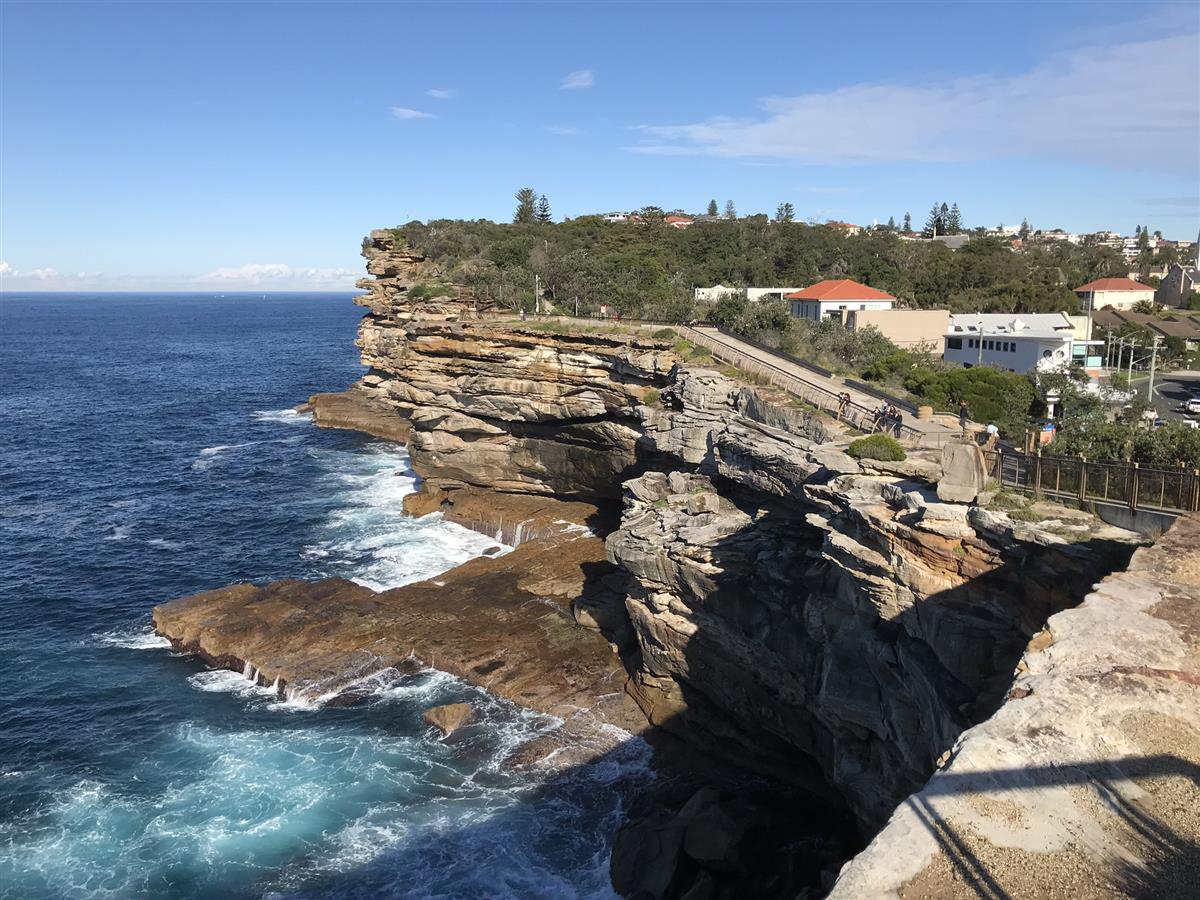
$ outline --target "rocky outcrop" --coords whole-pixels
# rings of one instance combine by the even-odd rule
[[[451,704],[436,706],[426,710],[423,714],[423,720],[432,727],[437,729],[443,736],[447,736],[470,722],[473,714],[470,704],[466,703]]]
[[[366,269],[371,277],[358,280],[357,287],[367,292],[355,298],[356,303],[369,309],[372,315],[386,320],[406,322],[416,317],[429,321],[456,321],[477,318],[491,307],[490,302],[475,298],[469,291],[447,279],[442,269],[422,255],[410,249],[393,230],[373,230],[363,242],[362,254],[367,260]]]
[[[1106,577],[1077,607],[1054,614],[1026,647],[1005,702],[993,716],[965,732],[948,748],[936,773],[920,790],[904,800],[869,847],[844,867],[830,896],[834,900],[870,898],[973,897],[1194,897],[1200,856],[1200,517],[1194,514],[1179,520],[1154,546],[1137,550],[1125,571]]]
[[[969,507],[939,503],[930,488],[894,477],[852,474],[814,479],[815,453],[808,451],[810,462],[783,483],[775,483],[787,466],[763,465],[774,479],[740,479],[734,485],[700,476],[647,474],[629,483],[622,526],[607,539],[608,558],[631,577],[626,608],[642,654],[630,688],[652,722],[786,781],[818,789],[828,779],[868,832],[884,821],[898,801],[927,779],[940,755],[963,729],[987,716],[1007,688],[1022,648],[1050,615],[1078,603],[1098,572],[1109,571],[1131,553],[1133,536],[1116,530],[1084,543],[1069,543],[1054,535],[994,527],[1004,514],[988,513],[983,528],[973,526]]]
[[[403,444],[407,443],[410,431],[410,423],[393,406],[370,395],[357,386],[343,392],[315,394],[296,408],[298,412],[312,414],[314,423],[320,427],[351,430]]]
[[[434,666],[529,708],[558,716],[575,727],[617,725],[606,741],[592,740],[591,751],[602,753],[624,734],[645,729],[645,719],[622,690],[627,674],[611,644],[595,630],[577,625],[570,604],[589,593],[593,574],[607,570],[601,540],[564,524],[557,537],[532,539],[505,556],[475,559],[433,580],[381,592],[340,579],[313,582],[286,580],[263,586],[240,584],[168,602],[154,609],[154,627],[178,649],[197,654],[211,664],[243,672],[293,700],[326,700],[355,692],[356,685],[387,672],[403,672],[420,665]]]

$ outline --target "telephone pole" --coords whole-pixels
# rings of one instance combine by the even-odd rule
[[[1160,338],[1155,336],[1152,343],[1149,376],[1147,391],[1147,402],[1153,406],[1153,389],[1156,365],[1157,352]]]

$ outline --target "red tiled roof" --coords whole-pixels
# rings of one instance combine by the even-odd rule
[[[896,298],[889,294],[848,279],[822,281],[803,290],[786,295],[786,299],[809,300],[895,300]]]
[[[665,217],[665,221],[669,223],[682,222],[692,223],[694,221],[690,218],[676,215],[669,215]]]
[[[1093,281],[1074,289],[1075,292],[1120,291],[1154,291],[1152,287],[1128,278],[1105,278]]]

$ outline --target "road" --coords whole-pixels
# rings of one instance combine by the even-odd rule
[[[1193,389],[1200,392],[1200,372],[1192,373],[1174,373],[1156,377],[1152,400],[1153,405],[1160,417],[1166,420],[1185,418],[1200,419],[1200,414],[1189,414],[1178,411],[1181,402],[1194,396],[1200,396],[1200,393],[1193,394]],[[1134,381],[1134,387],[1140,396],[1145,397],[1146,379],[1140,379]]]

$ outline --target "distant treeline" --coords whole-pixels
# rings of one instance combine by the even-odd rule
[[[1014,252],[1004,239],[977,237],[955,252],[936,242],[905,241],[885,228],[850,236],[830,227],[793,222],[772,222],[766,216],[698,223],[682,231],[663,222],[607,223],[596,217],[582,217],[558,223],[536,221],[517,224],[454,220],[415,221],[394,230],[415,248],[439,264],[449,280],[471,286],[479,294],[511,308],[532,307],[536,275],[543,295],[564,311],[594,312],[602,303],[625,316],[680,321],[705,313],[693,303],[693,288],[710,286],[803,287],[825,278],[850,278],[896,295],[906,305],[918,308],[946,308],[958,312],[1075,312],[1079,305],[1072,288],[1095,278],[1125,274],[1128,268],[1115,250],[1061,242]]]

